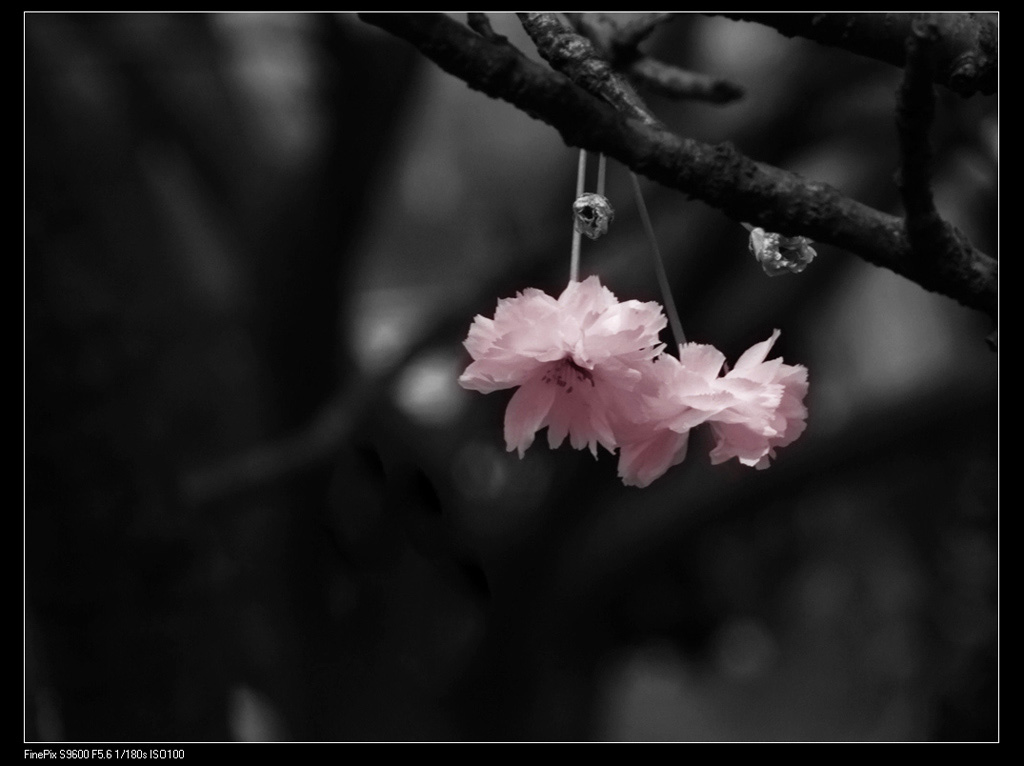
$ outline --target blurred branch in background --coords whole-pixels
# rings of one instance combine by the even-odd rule
[[[339,284],[371,200],[364,192],[389,144],[415,61],[331,15],[267,16],[195,14],[27,14],[26,19],[26,320],[27,428],[26,591],[37,629],[39,669],[33,694],[56,701],[63,735],[73,740],[228,739],[236,689],[253,688],[281,703],[283,731],[300,738],[319,736],[309,690],[323,657],[311,618],[322,588],[310,567],[295,566],[325,502],[328,472],[251,497],[230,498],[215,519],[193,515],[177,488],[180,473],[299,426],[337,385],[335,370],[352,366],[338,340]],[[26,720],[28,736],[48,737],[31,710]],[[371,93],[359,69],[372,63],[377,80]],[[363,120],[351,120],[350,105],[359,103]]]
[[[180,489],[189,505],[199,508],[232,496],[275,484],[318,467],[335,458],[338,449],[373,418],[373,409],[390,395],[396,382],[412,361],[433,347],[465,330],[466,318],[488,309],[494,295],[502,293],[508,285],[530,280],[529,275],[546,276],[551,267],[546,250],[541,250],[515,262],[499,262],[492,277],[445,304],[442,311],[416,335],[407,339],[400,353],[389,357],[380,370],[350,376],[346,387],[338,391],[308,422],[304,428],[283,439],[260,445],[249,451],[213,465],[204,465],[182,475]]]

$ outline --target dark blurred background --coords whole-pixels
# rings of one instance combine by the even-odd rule
[[[991,320],[825,244],[805,274],[768,279],[748,252],[744,228],[703,204],[643,181],[688,338],[717,345],[731,359],[780,327],[775,353],[810,368],[808,431],[765,471],[708,463],[709,434],[694,432],[687,461],[643,491],[619,485],[613,457],[535,445],[522,460],[505,452],[501,427],[508,391],[482,397],[455,384],[469,358],[460,345],[473,317],[529,285],[557,294],[566,282],[577,154],[552,129],[442,73],[416,51],[348,14],[30,14],[25,15],[25,736],[27,740],[988,740],[997,738],[997,356],[985,344]],[[752,24],[688,14],[658,30],[648,46],[668,61],[742,83],[747,98],[730,106],[648,100],[674,131],[707,142],[731,141],[747,155],[831,184],[857,200],[898,215],[894,105],[900,70]],[[963,99],[940,89],[933,141],[938,209],[991,255],[997,250],[997,97]],[[607,193],[618,214],[608,236],[583,248],[583,275],[595,273],[622,299],[659,300],[625,169],[610,162]],[[535,57],[514,16],[491,15],[496,29]]]

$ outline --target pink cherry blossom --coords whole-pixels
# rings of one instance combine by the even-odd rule
[[[644,370],[644,385],[637,390],[641,397],[641,417],[630,420],[620,417],[615,422],[620,448],[618,474],[626,486],[646,487],[673,466],[682,462],[686,457],[689,431],[725,409],[733,402],[732,396],[718,389],[716,381],[725,357],[713,346],[691,343],[681,346],[679,358],[663,353]]]
[[[586,447],[596,456],[598,443],[613,452],[618,445],[611,420],[640,421],[642,400],[635,393],[643,378],[642,369],[663,350],[658,335],[667,323],[658,302],[620,301],[593,276],[581,282],[571,282],[557,299],[533,287],[498,303],[493,319],[476,315],[464,344],[474,360],[458,380],[463,387],[485,393],[517,387],[505,412],[505,438],[508,451],[517,450],[521,458],[539,430],[547,426],[549,447],[556,448],[568,437],[574,449]]]
[[[808,371],[803,365],[785,365],[781,358],[764,361],[780,333],[776,329],[768,340],[754,345],[741,356],[734,368],[719,380],[718,387],[734,396],[735,402],[712,418],[712,428],[716,438],[716,445],[710,454],[712,463],[717,464],[736,456],[741,463],[760,469],[767,468],[776,456],[775,449],[792,444],[806,429],[807,409],[803,402],[808,390]]]
[[[766,469],[775,455],[775,449],[791,443],[804,431],[807,411],[803,403],[807,390],[807,371],[805,367],[785,365],[781,359],[764,360],[780,333],[776,330],[769,340],[755,345],[743,354],[731,371],[720,377],[725,360],[722,353],[710,345],[691,343],[681,345],[678,359],[665,353],[649,364],[644,375],[645,384],[637,389],[641,399],[640,415],[614,421],[620,447],[619,476],[627,486],[646,487],[686,457],[689,430],[708,421],[717,440],[710,459],[714,465],[736,456],[744,464]]]

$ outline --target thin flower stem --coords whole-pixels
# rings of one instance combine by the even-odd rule
[[[686,341],[679,316],[672,295],[668,279],[660,252],[636,174],[631,171],[630,173],[637,205],[646,234],[650,244],[655,270],[664,302],[664,306],[670,327],[677,346],[681,347]]]
[[[599,156],[597,187],[596,193],[602,197],[606,196],[605,193],[606,167],[606,154],[602,153]]]
[[[579,281],[580,253],[581,247],[581,232],[576,226],[574,221],[571,255],[570,271],[569,282],[575,282]],[[581,149],[579,157],[576,191],[576,198],[579,198],[584,192],[587,158],[586,150]]]

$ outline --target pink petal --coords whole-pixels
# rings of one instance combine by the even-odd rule
[[[685,459],[688,441],[688,432],[678,433],[665,429],[651,433],[647,438],[621,445],[618,467],[618,475],[626,486],[646,487],[666,472],[671,467],[680,463]]]
[[[706,381],[711,381],[717,378],[725,361],[725,355],[713,346],[706,344],[691,343],[682,344],[679,349],[679,364],[693,374]]]
[[[712,429],[716,439],[716,445],[710,454],[712,464],[718,464],[734,457],[738,458],[741,463],[751,466],[757,465],[768,453],[770,446],[768,439],[762,435],[742,424],[712,422]]]
[[[548,446],[553,449],[559,447],[567,436],[574,428],[579,429],[578,421],[586,421],[587,417],[585,413],[586,406],[583,400],[584,391],[575,389],[571,394],[566,394],[561,390],[557,390],[555,394],[555,402],[550,411],[548,421]]]
[[[585,411],[585,419],[581,418],[573,424],[569,434],[571,445],[576,449],[582,449],[588,447],[593,456],[597,458],[597,444],[600,444],[613,453],[616,448],[617,444],[613,430],[609,422],[607,413],[604,407],[591,401]]]
[[[473,358],[478,360],[495,343],[500,336],[495,324],[494,320],[478,315],[472,321],[468,335],[463,344]]]
[[[506,447],[508,451],[518,450],[521,459],[526,451],[532,444],[536,433],[542,426],[548,415],[555,398],[555,387],[547,384],[541,380],[540,376],[536,375],[518,388],[508,404],[505,415],[505,433]]]
[[[749,370],[764,361],[778,337],[780,336],[780,331],[776,328],[769,339],[760,343],[756,344],[743,353],[734,366],[731,372],[742,375]]]
[[[601,284],[598,276],[591,276],[581,282],[570,282],[559,297],[557,303],[566,313],[577,317],[581,322],[590,314],[598,315],[619,304],[613,293]]]

